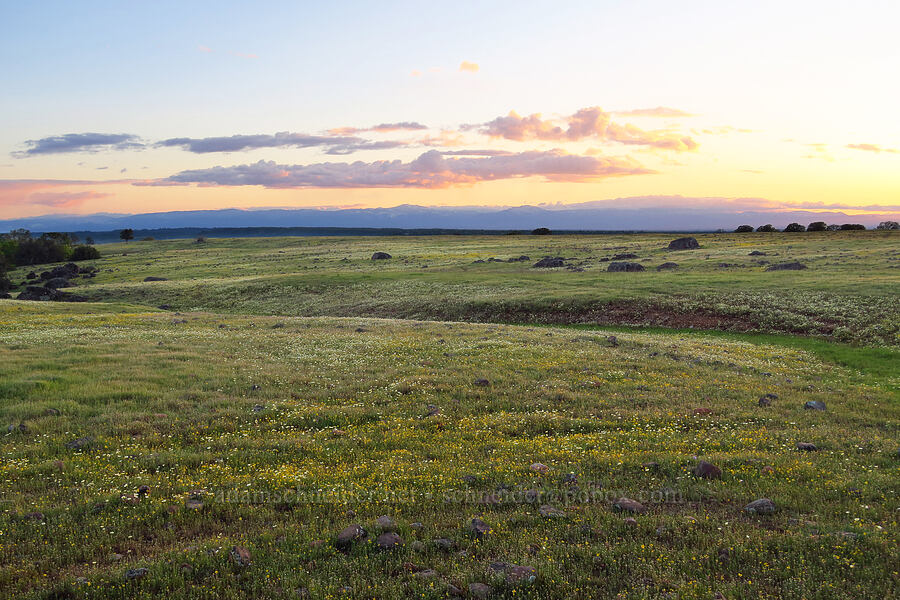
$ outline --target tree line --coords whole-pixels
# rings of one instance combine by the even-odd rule
[[[9,290],[10,285],[6,272],[18,267],[58,262],[90,260],[100,258],[100,252],[91,245],[94,241],[87,237],[84,244],[80,244],[78,237],[71,234],[54,232],[33,236],[29,230],[17,229],[5,234],[0,234],[0,294]]]
[[[811,222],[808,226],[797,223],[791,223],[784,228],[783,232],[811,232],[866,230],[867,228],[861,224],[827,224],[823,221]],[[741,225],[735,229],[735,233],[766,232],[778,232],[779,230],[769,223],[755,228],[750,225]],[[893,221],[884,221],[874,228],[877,230],[900,230],[900,223]]]

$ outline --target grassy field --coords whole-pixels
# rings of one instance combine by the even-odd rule
[[[900,449],[900,352],[897,348],[898,237],[872,234],[701,236],[702,250],[668,253],[662,236],[210,240],[205,244],[180,241],[101,246],[100,275],[71,290],[98,302],[51,304],[0,299],[0,598],[444,598],[450,596],[509,598],[887,598],[900,594]],[[600,259],[626,251],[647,260],[645,273],[607,273]],[[532,269],[543,255],[564,256],[584,271]],[[806,271],[765,272],[757,260],[802,260]],[[334,542],[341,531],[358,523],[368,536],[339,550]],[[775,502],[775,514],[748,514],[743,507],[762,497]],[[700,459],[720,467],[721,477],[708,479],[693,473]],[[622,496],[642,502],[644,513],[621,512],[615,505]],[[395,528],[403,543],[381,550],[375,539]],[[669,259],[680,264],[676,272],[657,272],[652,267]],[[526,254],[531,262],[472,262]],[[389,262],[368,259],[378,249],[395,255]],[[686,329],[632,328],[628,324],[681,326]],[[488,527],[484,535],[471,529],[476,517]],[[811,400],[825,403],[825,411],[804,409]]]

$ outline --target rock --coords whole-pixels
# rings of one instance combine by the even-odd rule
[[[71,283],[68,279],[61,277],[55,277],[48,280],[44,283],[44,287],[51,289],[56,289],[63,288],[74,287],[75,284]]]
[[[24,514],[24,518],[27,520],[33,520],[42,521],[45,519],[45,515],[41,512],[35,511]]]
[[[767,498],[760,498],[746,505],[743,510],[748,513],[753,514],[773,514],[776,510],[776,506],[774,502]]]
[[[490,384],[489,380],[483,378],[479,378],[472,383],[476,386],[482,387],[486,387],[490,385]]]
[[[1,294],[0,292],[0,299],[12,299],[12,295],[6,292],[2,292]]]
[[[49,408],[45,410],[45,415],[50,416],[59,416],[61,412],[57,409],[53,408]]]
[[[138,580],[146,576],[150,571],[146,568],[137,568],[125,571],[124,577],[127,581]]]
[[[720,468],[706,461],[701,460],[696,466],[693,471],[695,476],[707,479],[717,479],[721,477],[722,473]]]
[[[410,545],[410,549],[416,552],[423,552],[426,548],[425,544],[423,542],[416,540],[417,541],[413,541]]]
[[[545,504],[539,507],[539,512],[542,517],[547,518],[564,518],[567,516],[565,512],[552,506],[552,505]]]
[[[425,418],[437,416],[441,413],[440,407],[432,405],[428,405],[426,408],[426,412],[424,415]]]
[[[240,567],[246,567],[252,563],[250,552],[245,547],[239,546],[234,546],[230,553],[231,558],[236,565]]]
[[[636,519],[632,518],[633,517],[628,517],[623,520],[624,524],[630,527],[636,527],[637,523]]]
[[[376,520],[376,526],[383,531],[395,531],[397,526],[393,519],[387,515],[381,515]]]
[[[379,252],[381,251],[373,253],[373,254],[371,258],[373,260],[382,260],[391,259],[392,257],[391,255],[385,252]]]
[[[638,272],[646,270],[641,264],[632,262],[612,262],[608,265],[607,272]]]
[[[149,276],[144,278],[143,282],[151,282],[168,281],[168,279],[166,278],[153,276]]]
[[[427,579],[436,578],[438,574],[435,570],[431,569],[424,569],[414,574],[414,577],[421,579]]]
[[[376,545],[381,550],[392,550],[401,546],[402,546],[403,542],[402,538],[395,532],[383,532],[376,539]]]
[[[521,583],[532,583],[536,578],[536,569],[533,567],[501,562],[490,563],[489,568],[494,571],[505,575],[506,582],[513,585]]]
[[[806,442],[798,442],[796,445],[797,449],[801,451],[813,452],[818,451],[818,447],[815,444]]]
[[[431,541],[436,548],[445,552],[452,552],[455,547],[454,541],[446,538],[437,538]]]
[[[66,443],[65,446],[68,449],[73,449],[77,450],[85,448],[93,442],[93,438],[89,436],[88,437],[84,437],[73,440]]]
[[[337,549],[345,552],[349,550],[354,543],[366,539],[368,534],[366,530],[359,524],[354,524],[347,527],[338,534],[335,541],[335,546]]]
[[[265,406],[261,404],[256,404],[252,409],[253,414],[254,413],[259,413],[264,411],[265,410]]]
[[[542,474],[548,474],[551,468],[544,464],[536,462],[530,465],[530,470],[537,473]]]
[[[800,270],[807,269],[807,266],[797,261],[792,262],[780,263],[768,265],[765,269],[765,271]]]
[[[411,529],[420,530],[424,528],[424,525],[420,522],[414,522],[410,524]]]
[[[493,592],[493,588],[489,585],[480,582],[470,583],[468,587],[469,595],[474,598],[481,600],[489,598]]]
[[[185,507],[190,510],[201,510],[204,506],[203,502],[196,498],[188,498],[185,503]]]
[[[490,526],[481,519],[479,518],[473,518],[470,524],[470,529],[474,534],[476,538],[482,538],[490,533]]]
[[[648,461],[650,462],[645,462],[641,464],[642,468],[650,470],[655,470],[659,469],[660,466],[658,462],[654,461]]]
[[[694,414],[700,416],[705,416],[713,413],[712,409],[705,407],[701,407],[693,410]]]
[[[616,335],[610,335],[606,337],[606,341],[610,344],[611,347],[619,347],[619,343]]]
[[[534,264],[532,268],[557,268],[565,266],[565,259],[561,257],[545,257]]]
[[[28,433],[28,426],[24,423],[19,423],[18,425],[14,424],[10,424],[7,429],[8,433],[12,433],[16,432],[23,433]]]
[[[809,410],[825,411],[826,407],[825,402],[816,400],[814,401],[807,401],[804,406],[804,409]]]
[[[623,497],[613,502],[613,506],[620,511],[641,514],[646,511],[645,507],[639,502],[625,497]]]
[[[633,253],[621,253],[613,256],[611,260],[615,261],[631,259],[635,259],[638,258],[638,255]]]
[[[683,237],[671,241],[668,246],[668,250],[683,250],[696,249],[700,248],[698,241],[693,237]]]
[[[656,269],[657,271],[670,270],[677,269],[678,267],[677,263],[671,262],[666,262],[657,266]]]
[[[149,494],[150,490],[150,489],[148,485],[140,485],[138,489],[138,492],[139,496],[145,496]]]
[[[37,278],[37,275],[33,270],[26,275],[26,279],[28,280],[32,280]]]
[[[765,256],[768,254],[766,253],[761,251],[755,250],[750,252],[748,255],[751,256]]]

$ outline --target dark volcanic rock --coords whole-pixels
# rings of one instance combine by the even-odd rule
[[[86,447],[93,442],[93,438],[88,436],[76,439],[66,443],[65,447],[69,449],[81,449]]]
[[[611,259],[615,261],[620,260],[634,259],[638,258],[638,255],[634,253],[621,253],[613,256]]]
[[[645,269],[642,264],[631,262],[611,262],[606,270],[609,272],[635,272],[644,271]]]
[[[168,280],[167,278],[153,276],[149,276],[143,279],[144,282],[169,281]]]
[[[392,257],[391,255],[385,252],[379,252],[381,251],[373,253],[373,254],[371,258],[373,260],[380,260],[391,259]]]
[[[62,288],[73,287],[75,284],[72,283],[67,279],[63,277],[55,277],[50,279],[45,282],[44,287],[51,289],[57,289]]]
[[[809,410],[826,411],[826,404],[822,401],[814,400],[816,401],[809,401],[804,404],[804,409]]]
[[[797,261],[790,262],[782,263],[772,264],[766,267],[765,271],[797,270],[802,270],[807,269],[807,266]]]
[[[126,580],[130,581],[140,579],[146,576],[150,571],[146,568],[137,568],[126,571],[124,576]]]
[[[28,280],[32,280],[37,278],[37,274],[34,271],[27,273],[26,278]]]
[[[342,551],[348,551],[355,541],[356,542],[364,540],[368,535],[365,529],[360,524],[353,524],[341,531],[337,536],[335,540],[335,547]]]
[[[700,246],[696,239],[692,237],[683,237],[671,241],[668,247],[669,250],[681,250],[696,249],[700,247]]]
[[[811,452],[818,451],[818,448],[815,444],[807,442],[797,442],[796,446],[798,450]]]
[[[617,499],[613,504],[613,506],[620,511],[640,514],[645,512],[645,507],[640,502],[624,497]]]
[[[474,534],[476,538],[482,538],[490,533],[490,526],[481,519],[479,518],[474,518],[470,523],[470,529]]]
[[[533,268],[556,268],[565,266],[565,259],[561,257],[547,257],[540,260],[533,265]]]
[[[86,298],[72,294],[66,294],[51,288],[36,286],[27,286],[25,290],[19,294],[17,299],[21,300],[38,301],[59,301],[63,302],[68,301],[70,302],[85,301]]]
[[[756,250],[752,251],[747,255],[752,256],[765,256],[768,254],[767,253]]]
[[[385,532],[376,537],[376,545],[381,550],[391,550],[402,546],[403,542],[402,538],[396,532]]]
[[[678,268],[678,267],[677,263],[671,262],[666,262],[657,266],[656,269],[658,271],[666,270],[670,270]]]
[[[709,479],[717,479],[721,477],[722,473],[720,468],[706,461],[700,461],[696,466],[694,470],[694,475],[698,477]]]
[[[760,498],[746,505],[743,510],[748,513],[753,514],[773,514],[776,510],[776,506],[774,502],[767,498]]]

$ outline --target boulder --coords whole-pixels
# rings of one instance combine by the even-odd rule
[[[807,442],[797,442],[796,446],[798,450],[803,451],[811,452],[818,451],[818,447],[815,444]]]
[[[779,263],[768,265],[765,269],[765,271],[800,270],[807,269],[807,266],[797,261],[792,261],[794,262]]]
[[[391,259],[392,257],[391,255],[385,252],[379,252],[381,251],[373,253],[373,254],[371,258],[373,260],[382,260]]]
[[[148,568],[137,568],[125,571],[124,578],[128,581],[137,580],[142,578],[146,576],[149,572]]]
[[[694,469],[694,475],[701,478],[710,479],[717,479],[721,477],[722,473],[721,469],[715,465],[706,461],[701,460]]]
[[[621,497],[613,503],[613,506],[620,511],[641,514],[647,510],[640,502],[626,497]]]
[[[507,583],[513,585],[532,582],[536,579],[537,573],[534,567],[519,565],[502,562],[494,562],[489,565],[490,569],[495,572],[503,574]]]
[[[345,552],[349,550],[354,543],[366,539],[367,535],[368,535],[365,529],[359,524],[354,524],[347,527],[338,534],[335,540],[335,546],[337,549]]]
[[[56,289],[63,288],[72,287],[76,284],[71,283],[67,278],[61,277],[55,277],[50,279],[45,282],[44,287],[51,289]]]
[[[27,273],[26,278],[28,280],[32,280],[37,278],[37,274],[34,271]]]
[[[826,406],[824,402],[817,400],[812,401],[807,401],[804,405],[804,409],[809,410],[826,411]]]
[[[634,253],[621,253],[613,256],[612,259],[614,261],[634,259],[638,258],[638,255]]]
[[[761,251],[755,250],[750,252],[748,255],[751,256],[765,256],[768,254],[766,253]]]
[[[669,270],[673,270],[678,268],[677,263],[671,262],[666,262],[657,266],[656,269],[658,271]]]
[[[376,545],[381,550],[393,550],[403,545],[403,540],[396,532],[383,532],[376,539]]]
[[[474,534],[476,538],[482,538],[490,533],[490,526],[481,519],[479,518],[473,518],[470,524],[470,529]]]
[[[646,270],[641,264],[633,262],[612,262],[608,265],[607,272],[638,272]]]
[[[239,546],[234,546],[229,554],[237,567],[246,567],[250,565],[252,561],[250,552],[245,547]]]
[[[565,259],[561,257],[547,257],[540,260],[533,265],[533,268],[557,268],[565,266]]]
[[[697,249],[701,247],[694,237],[684,237],[672,240],[668,246],[668,250],[682,250]]]
[[[152,276],[147,276],[149,277],[145,277],[143,281],[146,282],[169,281],[168,280],[167,278]]]
[[[776,506],[774,502],[767,498],[762,498],[755,500],[744,507],[743,511],[752,514],[773,514],[776,510]]]
[[[493,593],[493,588],[489,585],[480,582],[470,583],[468,587],[469,596],[480,600],[484,600],[490,597]]]
[[[539,512],[542,517],[547,518],[562,518],[566,517],[566,513],[563,511],[551,505],[546,504],[539,507]]]
[[[383,531],[396,531],[397,526],[393,519],[387,515],[382,515],[376,519],[376,526]]]

